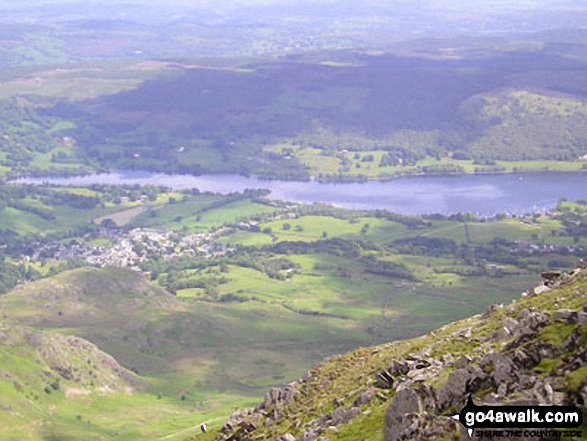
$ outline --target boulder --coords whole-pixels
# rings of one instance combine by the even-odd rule
[[[471,359],[468,357],[464,355],[460,357],[456,364],[456,368],[459,369],[467,369],[471,364]]]
[[[515,333],[516,337],[523,334],[532,333],[538,331],[550,323],[550,319],[547,314],[529,309],[525,309],[521,310],[517,318],[519,322],[519,325]]]
[[[385,369],[377,373],[376,380],[376,387],[380,388],[381,389],[390,389],[393,387],[394,383],[394,379],[390,372]]]
[[[476,391],[487,378],[487,374],[477,367],[471,366],[466,369],[456,369],[450,373],[448,379],[441,389],[438,395],[439,410],[443,410],[453,406],[461,406],[465,404],[468,394]]]
[[[460,427],[458,422],[451,418],[432,415],[425,413],[410,413],[405,415],[401,421],[396,422],[392,425],[388,425],[387,420],[384,429],[384,441],[391,441],[418,440],[422,439],[431,440],[437,439],[450,440],[468,440],[468,437]]]
[[[368,403],[373,399],[376,394],[376,389],[372,387],[370,388],[369,388],[365,391],[361,392],[359,396],[354,400],[353,405],[355,407],[359,407]]]
[[[302,434],[303,435],[296,440],[298,441],[315,441],[320,435],[321,434],[318,429],[308,429]]]
[[[541,277],[548,281],[556,279],[562,276],[562,272],[558,271],[549,271],[541,273]]]
[[[572,324],[576,324],[578,320],[578,315],[577,311],[572,310],[568,309],[561,309],[553,312],[553,318],[555,322],[564,323],[571,325]]]
[[[385,419],[385,440],[397,439],[397,427],[405,423],[405,417],[410,414],[428,412],[435,412],[437,408],[436,390],[429,386],[419,384],[415,387],[405,388],[397,392],[386,412]]]
[[[405,375],[409,372],[410,368],[407,363],[401,363],[397,361],[394,360],[387,370],[392,376],[398,376]]]
[[[518,321],[510,317],[507,317],[503,322],[503,328],[510,334],[514,334],[519,325]]]
[[[493,373],[492,375],[495,381],[498,385],[503,383],[508,384],[515,382],[517,382],[519,378],[518,373],[518,369],[511,359],[501,354],[495,353],[493,359]]]
[[[360,415],[360,410],[356,407],[352,407],[346,410],[341,408],[335,409],[332,415],[332,419],[330,423],[331,426],[337,426],[348,423],[352,420]]]
[[[263,403],[258,407],[261,409],[267,409],[272,406],[280,407],[286,404],[293,402],[299,394],[299,391],[295,387],[290,385],[285,387],[284,389],[275,388],[271,388],[269,392],[265,395]]]
[[[539,285],[533,289],[534,294],[537,295],[541,294],[544,292],[550,291],[550,289],[552,289],[545,285]]]

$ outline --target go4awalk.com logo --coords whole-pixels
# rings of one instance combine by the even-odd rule
[[[581,432],[579,428],[583,422],[583,414],[582,410],[574,406],[478,406],[474,404],[471,396],[469,396],[466,406],[453,418],[457,420],[467,429],[470,438],[473,435],[489,438],[540,437],[558,437],[562,436],[581,437]]]

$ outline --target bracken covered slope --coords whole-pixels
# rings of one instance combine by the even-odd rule
[[[343,440],[446,440],[469,439],[461,425],[451,418],[465,403],[469,391],[473,393],[474,403],[531,404],[572,404],[584,408],[587,397],[587,271],[583,263],[567,274],[544,274],[551,279],[543,285],[530,289],[510,305],[494,305],[483,314],[450,324],[419,338],[359,350],[328,359],[318,364],[303,378],[281,389],[271,389],[257,409],[236,411],[220,430],[197,435],[193,439],[209,439],[237,441],[253,440],[310,441],[318,439]]]

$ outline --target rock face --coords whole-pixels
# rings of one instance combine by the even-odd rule
[[[361,440],[382,435],[385,441],[414,440],[468,440],[469,436],[459,422],[451,418],[463,407],[470,393],[476,404],[545,405],[578,405],[587,410],[587,374],[583,373],[587,364],[587,270],[580,267],[568,274],[544,274],[547,289],[538,294],[529,288],[519,301],[508,306],[494,305],[483,314],[461,322],[448,325],[422,338],[400,344],[360,349],[348,355],[333,357],[316,366],[300,380],[284,387],[271,389],[257,409],[237,412],[225,423],[218,441],[251,441],[255,440],[302,441],[328,440],[332,435],[345,433],[345,439]],[[362,433],[374,427],[374,433]]]

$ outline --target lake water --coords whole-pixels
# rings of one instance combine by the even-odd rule
[[[158,173],[131,171],[119,171],[111,173],[62,178],[21,178],[18,182],[41,184],[47,182],[62,185],[86,186],[97,183],[117,185],[122,184],[161,185],[176,189],[197,188],[201,191],[209,191],[221,193],[238,192],[248,188],[265,188],[271,191],[270,198],[303,203],[322,202],[353,209],[385,209],[396,213],[411,214],[471,212],[481,215],[490,215],[498,213],[521,214],[552,209],[561,198],[565,197],[569,200],[587,199],[587,173],[568,173],[546,172],[516,174],[407,177],[389,181],[370,181],[363,183],[330,183],[266,180],[235,175],[169,175]]]

